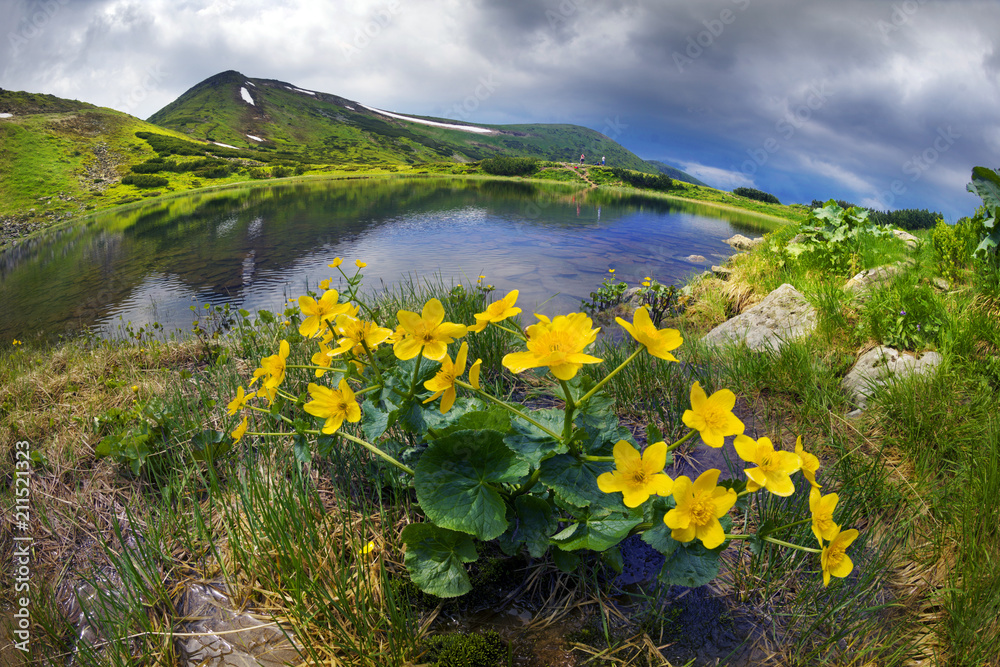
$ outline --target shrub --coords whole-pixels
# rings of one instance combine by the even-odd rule
[[[945,312],[932,288],[926,285],[918,285],[911,279],[898,279],[892,288],[876,292],[866,304],[862,316],[863,327],[871,338],[885,345],[903,350],[918,350],[937,344],[940,331],[946,320]]]
[[[756,189],[744,187],[738,187],[732,191],[735,195],[766,203],[780,204],[781,203],[778,198],[771,194]]]
[[[809,268],[819,268],[841,274],[857,269],[862,238],[866,236],[870,237],[891,236],[891,231],[870,223],[868,210],[852,207],[845,210],[831,199],[824,207],[814,209],[806,220],[801,223],[799,230],[800,242],[788,244],[787,249],[790,256],[797,259]]]
[[[935,255],[938,273],[952,283],[958,279],[961,269],[968,267],[971,257],[971,251],[975,244],[975,228],[973,222],[968,218],[963,218],[954,225],[949,225],[940,219],[932,234],[932,243]]]
[[[271,173],[272,177],[279,178],[291,176],[294,170],[290,167],[284,166],[275,166],[271,168]]]
[[[482,160],[480,164],[481,168],[487,173],[492,175],[509,176],[520,176],[532,174],[537,170],[538,162],[535,158],[513,157],[495,157]]]
[[[612,168],[613,175],[625,183],[634,187],[665,191],[672,189],[673,185],[673,181],[667,176],[663,174],[652,175],[621,168]]]
[[[122,178],[121,183],[125,185],[133,185],[141,188],[168,186],[169,180],[165,177],[148,174],[129,174]]]

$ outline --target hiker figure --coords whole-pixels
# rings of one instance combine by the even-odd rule
[[[602,165],[600,166],[605,166],[605,158],[603,155],[600,164]]]
[[[585,155],[583,154],[581,154],[580,159],[580,164],[583,165],[585,160]]]

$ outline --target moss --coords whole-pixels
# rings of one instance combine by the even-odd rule
[[[435,636],[428,639],[424,645],[428,652],[428,662],[439,667],[494,667],[506,664],[509,654],[509,646],[496,631],[488,630],[481,633],[453,633]]]

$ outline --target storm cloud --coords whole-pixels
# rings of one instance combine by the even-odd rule
[[[111,107],[145,118],[206,77],[232,68],[252,77],[279,79],[388,110],[486,123],[576,123],[603,132],[642,157],[668,161],[721,188],[749,185],[774,193],[785,202],[840,198],[881,208],[931,207],[952,219],[972,212],[978,200],[964,191],[973,165],[997,166],[1000,147],[1000,48],[1000,4],[993,1],[865,0],[792,2],[775,0],[705,0],[651,4],[628,0],[374,0],[367,2],[300,0],[21,0],[0,21],[0,87],[49,93]]]

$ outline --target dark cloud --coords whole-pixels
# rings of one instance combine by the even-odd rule
[[[34,0],[15,3],[13,11],[1,18],[0,85],[78,98],[146,117],[196,83],[220,71],[234,68],[250,76],[276,78],[395,111],[456,117],[473,122],[574,122],[605,132],[641,156],[689,166],[717,185],[752,184],[788,200],[836,197],[893,207],[932,206],[952,218],[972,211],[976,201],[963,191],[972,165],[995,165],[1000,147],[1000,53],[994,36],[1000,32],[1000,6],[992,0],[846,0],[838,3],[777,0],[693,0],[664,3],[586,0],[372,0],[368,2],[229,0]]]

